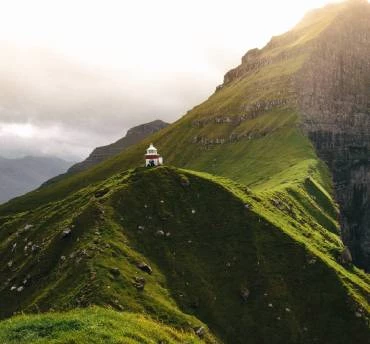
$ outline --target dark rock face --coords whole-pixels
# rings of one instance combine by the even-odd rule
[[[92,167],[109,158],[118,154],[127,148],[139,142],[147,137],[152,134],[168,126],[168,123],[164,122],[160,120],[155,120],[155,121],[141,125],[132,128],[127,132],[126,136],[114,143],[106,146],[96,148],[90,155],[87,159],[71,167],[68,171],[68,173],[75,173],[83,171]]]
[[[302,128],[312,141],[319,155],[328,165],[333,175],[335,194],[341,209],[341,230],[344,243],[349,247],[355,264],[370,272],[370,5],[365,1],[349,1],[347,10],[340,14],[318,39],[312,45],[312,55],[297,77],[297,88],[299,96],[301,112],[303,115]]]

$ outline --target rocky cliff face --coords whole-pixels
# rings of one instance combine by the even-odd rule
[[[114,143],[109,145],[96,148],[90,155],[87,159],[71,167],[68,171],[68,173],[75,173],[83,171],[90,168],[111,157],[118,154],[130,146],[135,144],[139,142],[150,135],[168,126],[168,123],[164,122],[160,120],[156,120],[149,123],[137,126],[128,130],[126,136]]]
[[[344,243],[350,248],[354,261],[357,265],[370,271],[370,196],[370,4],[365,0],[350,0],[341,4],[334,4],[311,12],[294,29],[283,35],[274,38],[262,49],[251,49],[242,59],[241,65],[231,70],[225,75],[223,84],[217,88],[218,92],[228,86],[242,81],[284,64],[294,65],[295,61],[303,61],[299,68],[288,76],[280,72],[278,78],[278,85],[273,93],[268,90],[272,82],[255,88],[251,93],[259,95],[258,102],[242,109],[243,114],[228,122],[238,125],[246,119],[255,118],[270,110],[283,107],[296,108],[300,116],[302,130],[311,140],[320,158],[326,162],[333,176],[335,196],[341,210],[340,214],[341,232]],[[192,125],[201,126],[210,122],[206,117],[201,120],[194,121]],[[197,136],[193,141],[208,144],[214,141]],[[219,116],[210,120],[217,122],[221,117],[221,123],[229,117]],[[215,143],[234,142],[235,138],[231,137]],[[238,135],[236,139],[243,139],[244,135]],[[243,98],[248,99],[248,93]]]
[[[329,27],[321,34],[320,38],[311,43],[311,55],[297,76],[297,86],[298,96],[302,117],[302,128],[312,141],[319,155],[328,165],[333,175],[336,198],[341,208],[341,230],[344,243],[350,248],[355,263],[369,271],[370,267],[370,109],[370,4],[366,1],[349,1],[346,8],[340,13]]]

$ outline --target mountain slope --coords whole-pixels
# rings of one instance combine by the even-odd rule
[[[299,92],[299,103],[303,129],[314,144],[319,155],[328,165],[333,175],[335,186],[335,196],[341,208],[341,224],[343,239],[350,248],[355,262],[366,270],[370,272],[370,220],[368,214],[369,205],[370,175],[369,155],[370,143],[370,74],[369,56],[370,52],[370,4],[366,1],[352,1],[349,9],[340,13],[332,24],[316,42],[316,49],[297,77],[297,88]]]
[[[89,157],[82,162],[76,164],[71,167],[68,171],[68,173],[75,173],[83,171],[88,169],[120,153],[127,148],[139,142],[145,138],[169,125],[167,123],[160,120],[156,120],[151,122],[134,127],[128,130],[126,135],[122,138],[114,143],[106,146],[96,148],[89,156]]]
[[[131,147],[121,154],[90,171],[70,177],[51,187],[40,190],[36,198],[42,200],[41,193],[45,199],[56,199],[91,182],[100,180],[119,171],[142,163],[142,155],[148,143],[153,140],[168,163],[183,167],[201,170],[230,177],[251,186],[261,184],[273,176],[290,170],[291,166],[306,162],[306,166],[318,164],[318,158],[310,142],[299,129],[300,116],[298,104],[298,94],[295,88],[295,77],[311,54],[315,40],[336,14],[341,12],[343,5],[323,9],[325,26],[310,19],[307,25],[301,24],[290,32],[274,39],[262,50],[252,50],[243,57],[241,66],[226,74],[224,84],[206,101],[193,109],[175,123],[138,145]],[[25,208],[28,201],[36,201],[32,194],[24,200]],[[300,43],[299,36],[311,37]],[[21,200],[18,204],[21,209]]]
[[[28,192],[40,186],[42,183],[51,178],[66,171],[71,164],[63,160],[50,157],[26,157],[19,159],[8,159],[0,157],[0,203],[6,202],[10,199]]]
[[[3,317],[19,311],[47,311],[51,309],[63,310],[90,305],[110,306],[120,311],[143,312],[173,327],[190,331],[206,324],[223,343],[245,343],[245,333],[253,333],[248,343],[275,343],[288,342],[311,343],[316,337],[321,342],[331,343],[339,337],[345,342],[354,339],[364,341],[368,334],[366,294],[369,290],[365,277],[355,270],[343,271],[336,262],[336,254],[340,254],[340,241],[327,235],[326,242],[332,246],[330,251],[320,253],[307,239],[294,240],[287,225],[284,231],[276,225],[283,220],[277,211],[245,188],[230,181],[190,172],[164,167],[150,170],[143,168],[116,175],[102,183],[84,189],[60,202],[48,204],[33,211],[2,219],[1,242],[1,260],[8,263],[0,271],[1,279],[7,281],[0,288],[1,313]],[[307,237],[316,235],[314,230],[306,228]],[[143,262],[151,267],[152,272],[138,265]],[[208,342],[214,341],[209,332],[204,339]],[[356,311],[362,317],[356,318]]]
[[[1,208],[0,213],[12,209],[27,209],[27,204],[40,204],[44,201],[55,200],[92,182],[98,181],[123,169],[139,165],[146,145],[154,141],[167,163],[229,177],[258,190],[279,190],[286,181],[302,184],[307,176],[313,177],[319,185],[338,200],[341,207],[341,229],[345,241],[350,247],[356,263],[367,270],[368,229],[365,211],[353,218],[351,214],[360,202],[362,210],[366,209],[367,182],[361,180],[363,174],[367,176],[366,161],[367,142],[365,129],[368,99],[367,86],[368,75],[366,58],[369,41],[367,37],[370,5],[365,1],[349,1],[344,3],[328,6],[307,15],[302,22],[286,34],[273,38],[265,48],[252,50],[245,55],[240,66],[226,74],[224,82],[208,100],[193,109],[178,121],[164,130],[90,171],[63,180],[58,183]],[[340,133],[350,132],[350,123],[356,123],[357,132],[343,139]],[[347,94],[350,99],[358,99],[359,107],[346,100]],[[338,80],[341,70],[346,72]],[[330,179],[333,172],[335,185]],[[350,153],[353,158],[345,159]],[[347,172],[340,174],[342,168]],[[342,86],[337,88],[339,80]],[[333,160],[333,153],[338,157]]]
[[[368,18],[368,4],[361,0],[326,7],[310,14],[293,30],[272,40],[265,48],[248,52],[239,67],[226,74],[224,82],[208,100],[193,109],[175,123],[91,169],[65,178],[0,207],[0,259],[12,264],[1,268],[1,278],[7,282],[0,291],[3,296],[2,316],[6,317],[17,311],[48,311],[51,307],[59,310],[95,304],[137,313],[143,312],[172,327],[189,331],[195,327],[208,326],[206,342],[241,343],[335,343],[366,342],[369,336],[370,292],[369,275],[352,264],[350,254],[341,241],[343,203],[337,206],[338,178],[315,137],[314,124],[326,115],[341,128],[342,123],[329,97],[329,108],[324,105],[326,84],[334,72],[328,66],[326,75],[320,62],[339,64],[325,49],[325,44],[342,46],[347,40],[340,24],[357,17],[349,36],[359,32]],[[156,169],[130,169],[142,165],[145,148],[152,140],[168,164],[198,172],[165,167]],[[359,65],[343,58],[342,69],[358,76]],[[36,282],[17,292],[27,274],[38,276]],[[137,265],[142,262],[149,264],[153,270],[152,275],[139,271]],[[12,252],[14,244],[23,241],[28,248]],[[338,140],[322,147],[342,147],[344,141]],[[306,95],[315,105],[310,113]],[[363,86],[362,81],[356,76],[353,83]],[[367,33],[358,36],[367,44]],[[331,156],[337,157],[337,150],[331,150]],[[349,86],[348,78],[342,78],[344,84]]]

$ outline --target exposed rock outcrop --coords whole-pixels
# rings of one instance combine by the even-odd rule
[[[350,249],[354,263],[370,271],[370,187],[370,27],[370,5],[367,1],[353,0],[348,2],[347,7],[312,45],[312,54],[297,76],[297,88],[299,92],[300,107],[302,115],[302,127],[312,141],[319,155],[328,165],[333,175],[336,198],[341,208],[341,229],[343,240]]]
[[[236,113],[219,113],[194,119],[192,123],[193,127],[200,128],[214,124],[232,127],[228,136],[194,136],[191,143],[209,147],[215,145],[232,143],[240,140],[266,136],[269,132],[238,132],[236,128],[245,121],[258,117],[266,112],[286,107],[295,108],[301,116],[301,126],[304,132],[311,140],[320,158],[326,162],[333,176],[335,196],[340,208],[340,219],[342,239],[349,248],[355,264],[370,272],[370,184],[370,4],[365,0],[350,0],[340,4],[329,5],[322,9],[312,11],[290,32],[274,38],[262,49],[251,49],[242,59],[242,63],[225,75],[223,84],[217,88],[217,92],[233,83],[237,83],[269,70],[276,70],[281,63],[292,65],[297,61],[304,61],[291,76],[285,76],[279,72],[278,86],[279,92],[273,92],[274,98],[269,95],[268,84],[258,83],[252,92],[259,93],[258,103],[247,102],[247,107],[238,109]],[[267,95],[266,99],[261,99],[265,91]]]

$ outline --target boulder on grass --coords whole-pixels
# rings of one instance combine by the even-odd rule
[[[138,268],[143,271],[149,274],[152,274],[152,268],[147,264],[143,262],[139,262],[137,265]]]

